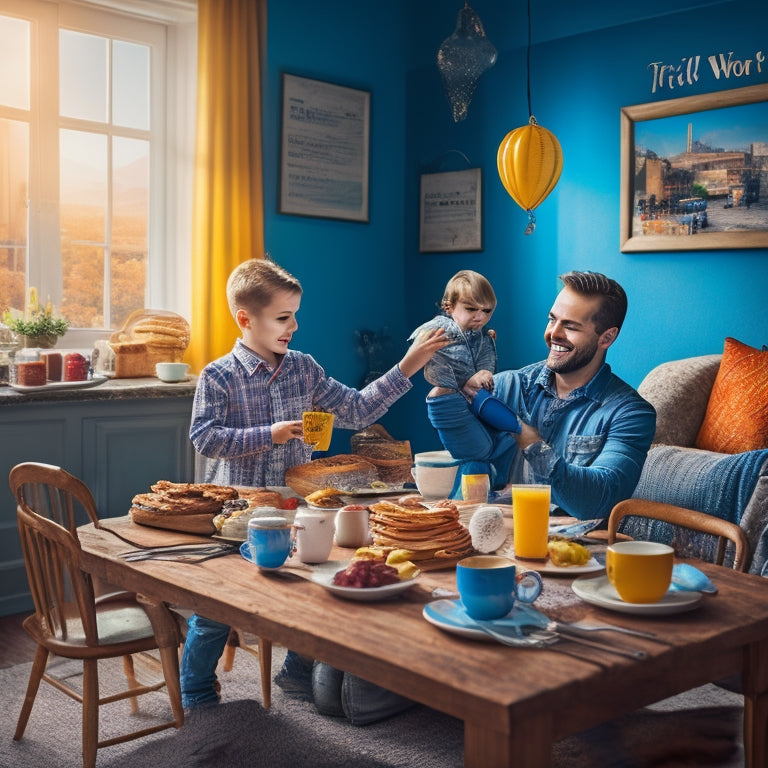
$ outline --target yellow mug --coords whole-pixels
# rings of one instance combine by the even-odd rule
[[[511,486],[513,521],[513,544],[515,556],[524,559],[546,559],[548,552],[549,516],[551,497],[551,489],[549,485],[543,484],[523,484]]]
[[[669,589],[671,582],[674,557],[673,547],[661,543],[646,541],[622,541],[610,545],[606,551],[606,571],[609,580],[623,601],[630,603],[654,603],[659,601]]]
[[[315,451],[326,451],[329,449],[331,440],[334,420],[334,414],[323,412],[304,412],[302,415],[304,442],[313,446]]]

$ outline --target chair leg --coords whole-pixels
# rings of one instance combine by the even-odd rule
[[[38,645],[35,655],[30,675],[26,693],[13,738],[18,741],[22,738],[38,691],[40,682],[45,671],[49,655],[48,650],[42,646]]]
[[[83,666],[82,737],[83,768],[95,768],[98,741],[99,695],[98,670],[98,659],[84,659]]]
[[[141,687],[135,676],[135,671],[133,658],[130,654],[123,657],[123,668],[127,683],[129,689]],[[138,714],[139,709],[138,701],[137,697],[130,697],[130,710],[132,715]]]
[[[269,709],[271,705],[271,676],[272,654],[272,641],[259,636],[259,656],[260,670],[262,682],[263,708]]]
[[[237,631],[233,628],[231,628],[229,633],[222,658],[223,671],[228,672],[232,670],[234,662],[236,648],[239,646],[238,635]]]

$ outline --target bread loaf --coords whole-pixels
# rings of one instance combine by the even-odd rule
[[[399,441],[394,439],[381,424],[375,424],[362,431],[351,436],[351,446],[354,454],[364,457],[377,467],[379,478],[384,483],[398,485],[412,481],[411,470],[413,459],[409,440]]]
[[[286,473],[286,484],[299,495],[305,497],[318,490],[329,488],[335,488],[341,491],[353,491],[364,488],[371,488],[379,479],[377,468],[371,462],[360,456],[349,454],[342,454],[314,460],[308,463],[289,468]]]

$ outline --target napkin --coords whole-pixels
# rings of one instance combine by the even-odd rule
[[[670,591],[698,591],[713,594],[717,593],[717,588],[705,574],[697,568],[687,563],[681,563],[673,565],[672,579]]]

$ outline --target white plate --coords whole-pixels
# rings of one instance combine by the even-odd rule
[[[605,575],[594,578],[580,578],[575,580],[572,585],[573,591],[582,599],[591,604],[619,612],[637,614],[660,615],[679,613],[692,610],[699,605],[703,598],[702,592],[692,591],[669,591],[657,603],[628,603],[622,600]]]
[[[108,380],[106,376],[93,376],[90,380],[66,382],[64,381],[56,382],[49,382],[44,385],[30,386],[15,384],[8,385],[13,389],[20,392],[32,392],[79,389],[99,386]]]
[[[381,488],[365,487],[342,492],[340,495],[352,497],[369,496],[385,496],[398,494],[403,495],[410,492],[418,493],[415,487],[409,489],[401,485],[399,486],[388,486]]]
[[[383,600],[399,595],[410,588],[417,581],[418,575],[410,579],[379,587],[363,588],[346,587],[334,585],[333,580],[336,571],[331,573],[325,570],[314,571],[312,581],[326,589],[333,594],[350,600],[367,602]]]
[[[549,559],[544,563],[540,564],[534,560],[516,559],[513,554],[515,561],[518,566],[537,571],[542,574],[569,577],[595,573],[606,570],[593,556],[584,566],[571,566],[563,567],[554,565]]]
[[[316,505],[306,502],[307,508],[315,510],[325,512],[336,512],[342,508],[342,506],[326,507]]]

